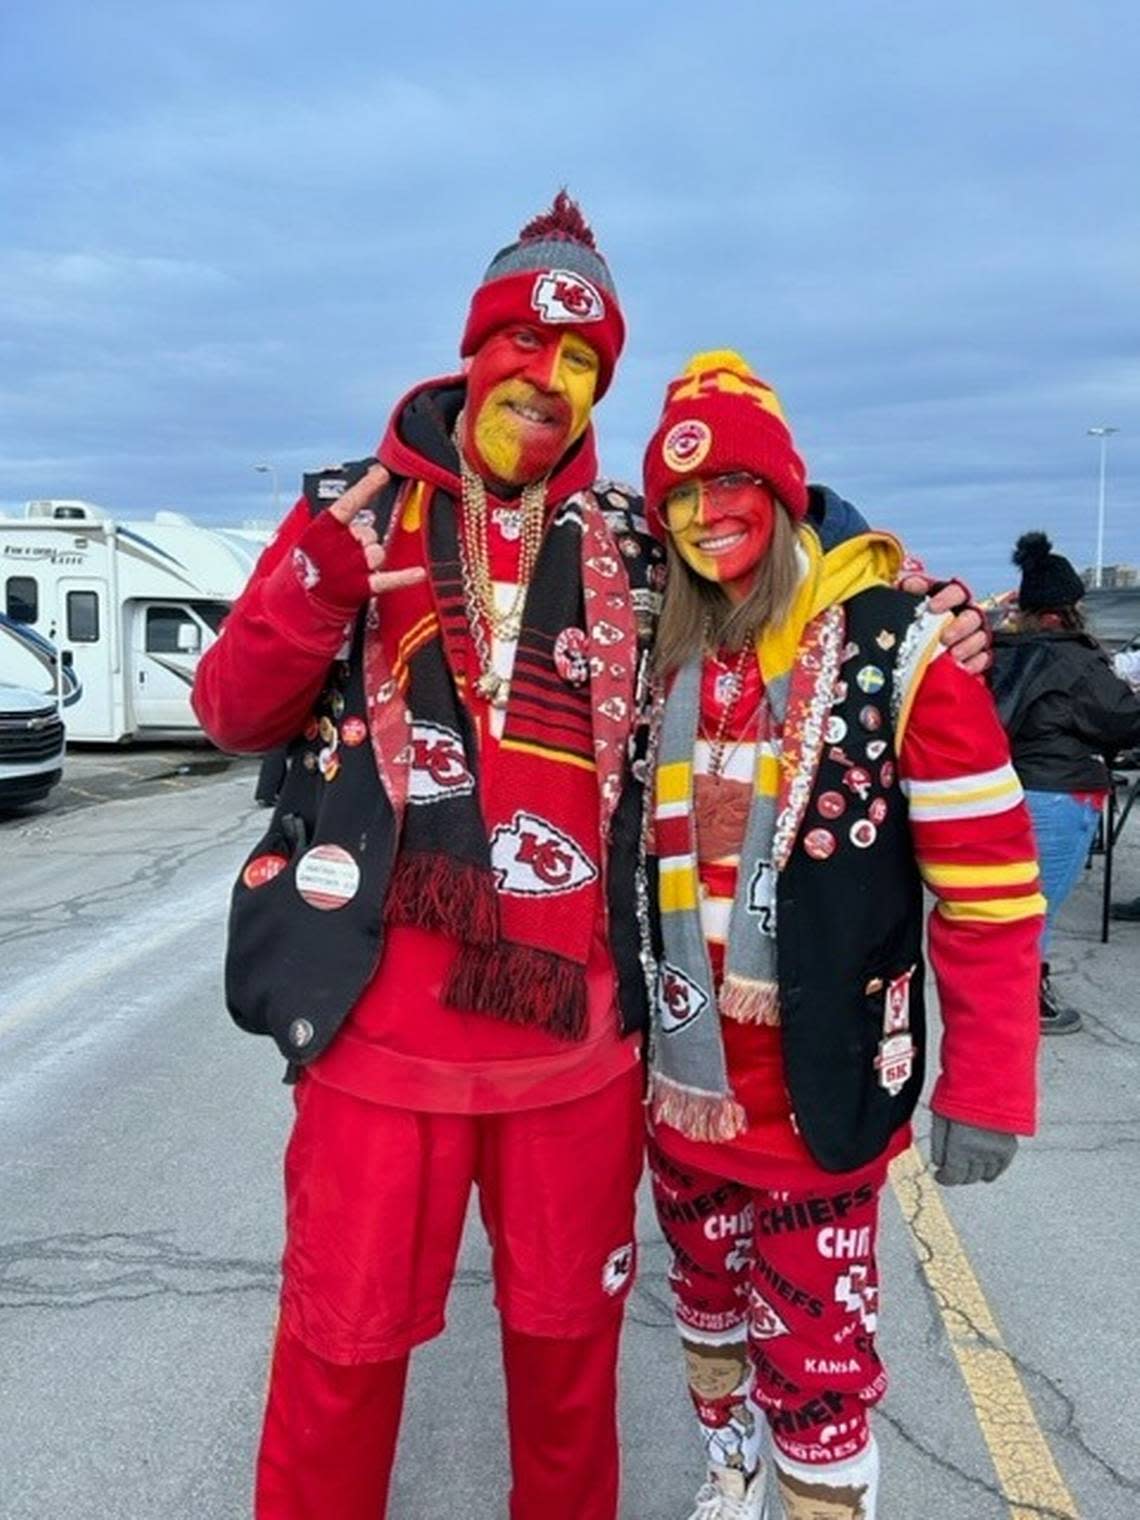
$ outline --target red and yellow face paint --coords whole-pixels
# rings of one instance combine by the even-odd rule
[[[574,332],[551,333],[519,323],[492,334],[473,356],[468,374],[464,453],[480,475],[519,486],[547,475],[588,426],[598,378],[598,357],[594,349]]]
[[[733,598],[746,595],[752,583],[755,571],[770,546],[775,522],[775,497],[765,482],[745,473],[733,473],[706,480],[697,479],[675,488],[665,499],[663,515],[677,551],[695,573],[705,579],[720,583]]]

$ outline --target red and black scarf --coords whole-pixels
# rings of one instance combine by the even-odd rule
[[[524,607],[504,730],[488,788],[481,801],[479,739],[464,695],[478,674],[461,579],[456,499],[444,489],[418,488],[415,531],[397,532],[390,541],[388,567],[419,561],[429,567],[428,583],[385,596],[373,634],[382,652],[373,669],[388,671],[402,692],[410,729],[404,758],[410,761],[401,843],[386,902],[386,920],[441,931],[459,942],[457,957],[443,991],[444,1002],[577,1039],[585,1035],[587,1016],[585,968],[598,911],[601,870],[599,787],[595,756],[595,704],[609,701],[611,672],[635,659],[632,620],[586,605],[588,538],[576,499],[563,502],[548,524]],[[591,677],[575,685],[558,673],[554,644],[567,629],[580,629],[582,647],[611,646],[591,661]]]

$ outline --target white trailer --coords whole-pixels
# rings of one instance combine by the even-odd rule
[[[22,517],[0,516],[0,614],[34,636],[22,642],[38,655],[52,682],[20,683],[57,692],[67,708],[68,741],[115,742],[137,738],[195,737],[201,733],[188,701],[198,657],[216,636],[222,619],[244,585],[269,534],[250,530],[207,528],[176,512],[160,511],[147,521],[120,521],[101,508],[85,501],[46,500],[26,503]],[[60,663],[56,669],[42,647],[46,643],[59,649]],[[9,640],[0,635],[0,649],[7,649]]]

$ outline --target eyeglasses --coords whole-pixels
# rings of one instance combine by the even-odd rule
[[[661,515],[668,530],[675,534],[684,532],[696,518],[703,494],[712,508],[721,508],[730,504],[733,496],[743,487],[752,484],[763,488],[766,484],[762,478],[743,471],[735,471],[705,480],[697,480],[675,488],[668,493],[662,506]]]

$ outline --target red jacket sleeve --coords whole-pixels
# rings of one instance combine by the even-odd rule
[[[348,528],[325,511],[311,519],[306,500],[298,501],[260,557],[249,582],[223,622],[219,636],[199,661],[191,701],[204,730],[216,744],[230,751],[258,752],[288,741],[300,731],[325,679],[330,664],[351,633],[355,614],[368,596],[367,571],[362,551]]]
[[[1033,1134],[1036,1121],[1036,1060],[1039,1032],[1040,938],[1044,908],[1031,823],[989,691],[981,679],[966,674],[951,657],[935,657],[921,678],[899,752],[900,781],[908,800],[912,835],[923,880],[937,900],[929,922],[929,958],[938,986],[943,1025],[940,1071],[932,1096],[931,1107],[945,1117],[981,1127],[1022,1134]]]

